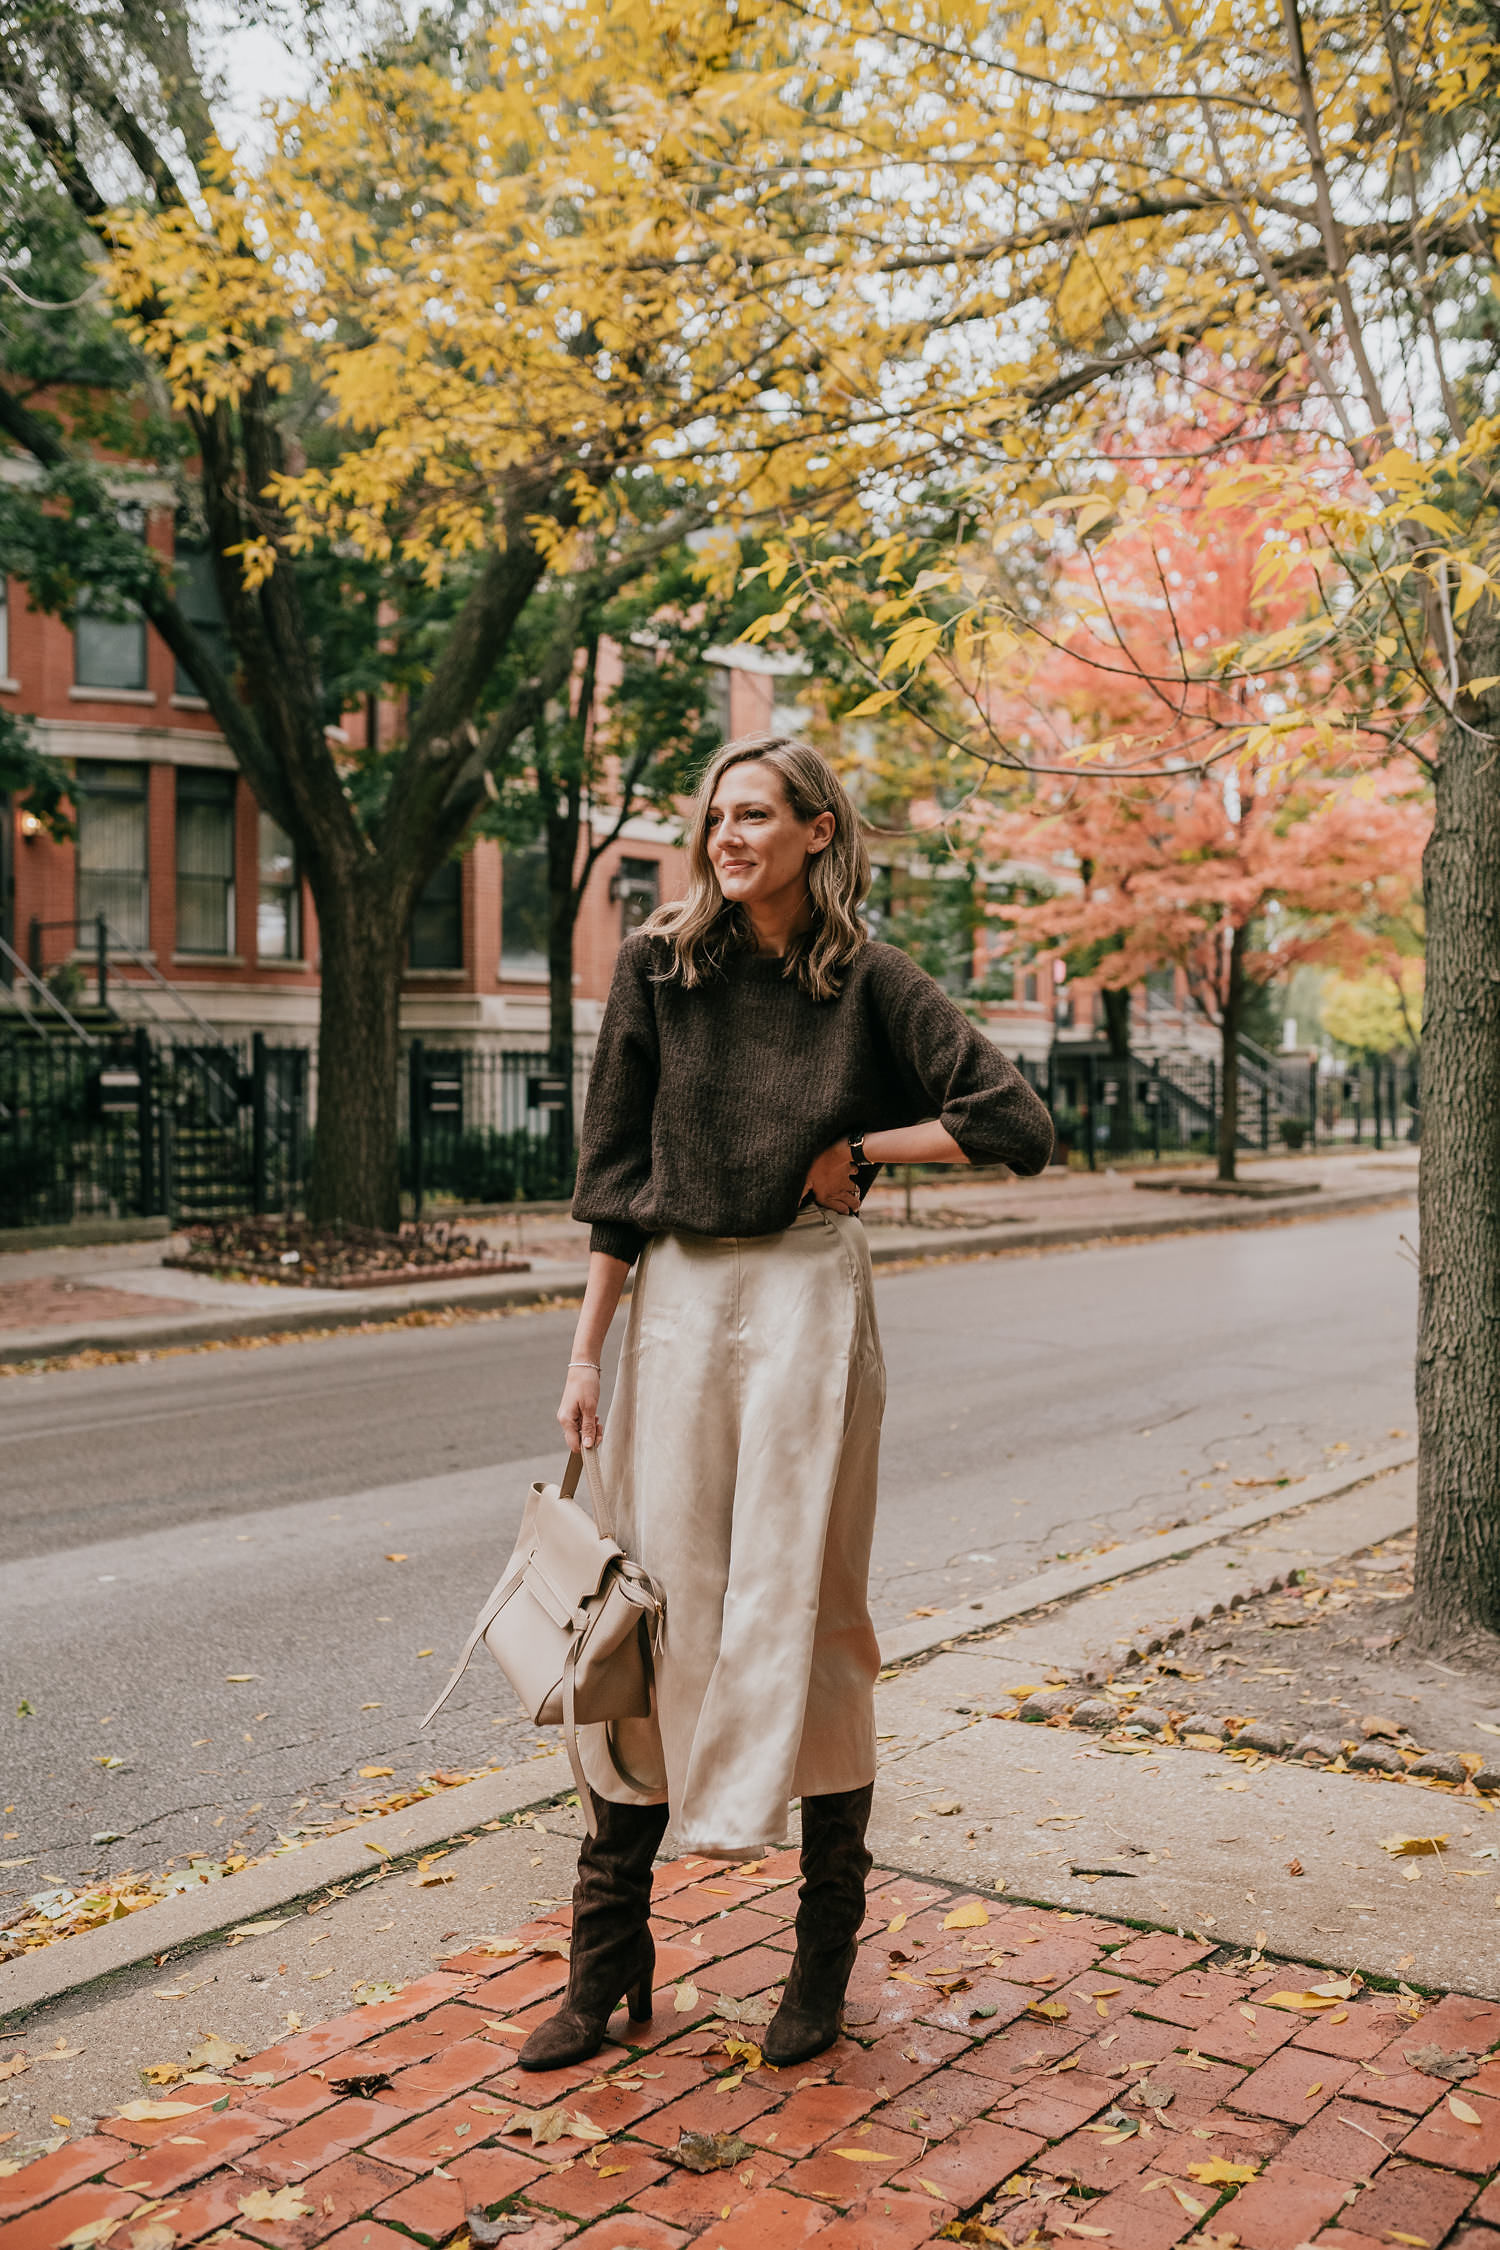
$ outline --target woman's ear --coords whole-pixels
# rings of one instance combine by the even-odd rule
[[[828,810],[816,815],[808,825],[808,851],[810,857],[820,853],[832,842],[836,827],[835,815]]]

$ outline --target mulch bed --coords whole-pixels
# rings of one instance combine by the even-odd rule
[[[296,1220],[238,1218],[188,1228],[189,1250],[165,1257],[164,1265],[231,1279],[254,1278],[289,1286],[347,1289],[531,1271],[529,1261],[515,1259],[443,1222],[408,1222],[395,1234],[349,1227],[314,1227]]]
[[[877,1871],[843,2039],[815,2062],[778,2072],[762,2066],[756,2040],[789,1961],[795,1860],[783,1852],[739,1871],[689,1859],[657,1870],[657,2013],[648,2028],[614,2019],[618,2039],[589,2064],[533,2077],[513,2068],[514,2050],[565,1983],[565,1909],[461,1952],[403,1989],[366,1984],[351,2011],[244,2059],[210,2037],[180,2069],[153,2063],[142,2101],[38,2152],[0,2152],[0,2250],[57,2250],[65,2244],[156,2250],[200,2242],[336,2250],[515,2244],[527,2250],[671,2250],[691,2240],[710,2250],[908,2250],[941,2239],[1019,2250],[1098,2241],[1120,2250],[1239,2244],[1242,2250],[1368,2250],[1391,2244],[1494,2250],[1500,2211],[1500,2005],[1454,1994],[1434,2000],[1096,1917],[1003,1902]]]

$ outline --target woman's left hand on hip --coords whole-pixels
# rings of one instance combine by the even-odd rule
[[[851,1146],[847,1138],[843,1138],[821,1153],[814,1161],[807,1174],[804,1193],[810,1193],[819,1206],[842,1215],[852,1215],[858,1211],[860,1199],[855,1178]]]

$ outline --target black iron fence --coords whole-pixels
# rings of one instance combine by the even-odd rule
[[[95,1026],[78,1034],[17,1019],[0,1027],[0,1229],[163,1214],[180,1223],[297,1210],[304,1200],[316,1126],[316,1060],[308,1047],[272,1045],[259,1033],[244,1042],[162,1035],[160,1028]],[[581,1111],[587,1068],[580,1059],[569,1082],[549,1074],[545,1055],[438,1047],[417,1038],[401,1055],[398,1116],[402,1186],[418,1210],[434,1201],[501,1202],[568,1197],[574,1174],[574,1121]]]
[[[167,1215],[179,1222],[289,1209],[302,1197],[308,1146],[306,1049],[272,1047],[258,1034],[246,1042],[170,1042],[140,1028],[79,1038],[0,1031],[0,1227],[73,1223],[77,1220]]]
[[[1217,1058],[1186,1050],[1153,1057],[1119,1056],[1081,1044],[1058,1043],[1045,1058],[1018,1057],[1023,1073],[1047,1101],[1056,1122],[1060,1153],[1079,1152],[1093,1168],[1101,1158],[1175,1153],[1211,1154],[1217,1149],[1223,1102],[1222,1069]],[[1240,1058],[1236,1127],[1239,1146],[1252,1150],[1312,1150],[1322,1145],[1367,1143],[1375,1148],[1419,1138],[1420,1085],[1416,1058],[1378,1058],[1330,1069],[1315,1059],[1275,1057],[1249,1046]]]
[[[572,1075],[552,1073],[545,1055],[528,1052],[446,1048],[415,1038],[402,1056],[398,1114],[404,1126],[401,1148],[402,1185],[418,1215],[434,1197],[476,1203],[561,1199],[571,1195],[575,1165],[575,1121],[581,1114],[588,1073],[586,1060],[575,1055]]]
[[[303,1204],[316,1126],[316,1079],[313,1054],[302,1046],[273,1046],[260,1034],[242,1042],[164,1037],[158,1027],[42,1034],[20,1017],[0,1029],[0,1228],[164,1214],[179,1222],[296,1210]],[[588,1065],[576,1058],[571,1077],[551,1074],[544,1054],[449,1047],[414,1038],[401,1056],[398,1119],[402,1187],[417,1212],[436,1202],[501,1203],[569,1196]],[[1021,1067],[1055,1115],[1061,1149],[1093,1164],[1129,1156],[1214,1152],[1223,1095],[1218,1061],[1195,1053],[1119,1057],[1086,1045],[1058,1044],[1043,1058],[1021,1058]],[[1263,1151],[1416,1139],[1419,1126],[1419,1084],[1414,1061],[1385,1059],[1335,1070],[1250,1051],[1242,1058],[1237,1122],[1240,1145]]]

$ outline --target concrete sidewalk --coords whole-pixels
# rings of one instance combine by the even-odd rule
[[[146,1351],[386,1322],[416,1313],[484,1312],[578,1298],[586,1277],[587,1231],[561,1212],[517,1207],[503,1217],[475,1221],[467,1230],[530,1261],[528,1274],[339,1291],[224,1280],[166,1267],[173,1240],[9,1251],[0,1255],[0,1366],[52,1360],[83,1352]],[[971,1182],[956,1174],[922,1184],[914,1193],[911,1224],[902,1187],[880,1182],[865,1207],[872,1254],[877,1264],[903,1264],[1312,1219],[1374,1208],[1414,1196],[1419,1151],[1404,1147],[1245,1163],[1245,1180],[1288,1191],[1255,1199],[1135,1192],[1144,1174],[1053,1172],[1031,1182]],[[1180,1171],[1184,1182],[1208,1177],[1200,1167]]]

